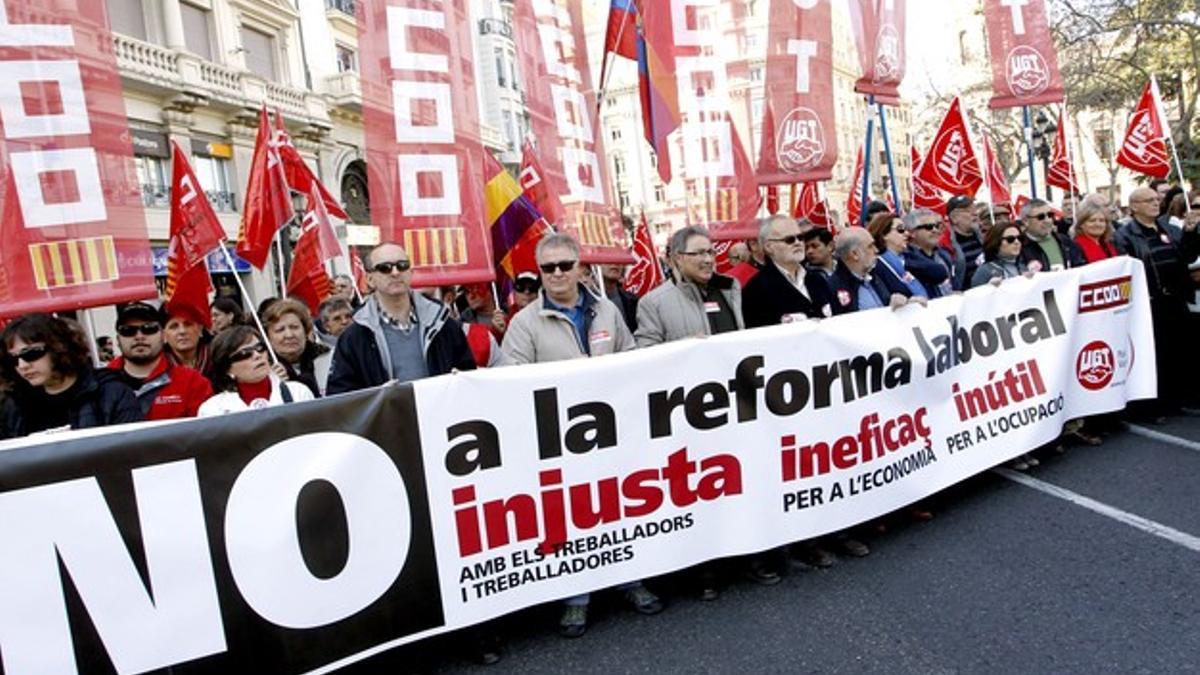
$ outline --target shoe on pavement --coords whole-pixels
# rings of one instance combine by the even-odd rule
[[[588,605],[567,605],[560,621],[559,631],[562,636],[569,638],[576,638],[581,636],[587,631],[587,621]]]
[[[848,555],[859,558],[868,556],[871,553],[869,547],[864,543],[849,537],[838,537],[837,542],[842,551]]]
[[[910,507],[908,512],[912,520],[916,522],[928,522],[934,518],[934,514],[930,510],[918,507]]]
[[[643,586],[640,585],[625,592],[625,597],[635,611],[644,615],[654,615],[663,611],[664,607],[660,599]]]
[[[1028,470],[1029,466],[1026,462],[1023,455],[1009,461],[1008,468],[1018,471],[1024,471]]]
[[[811,567],[822,569],[826,569],[832,567],[836,561],[834,555],[818,546],[809,544],[805,544],[799,546],[794,556],[799,561]]]
[[[780,574],[768,568],[763,563],[753,562],[746,569],[745,574],[748,579],[760,585],[767,586],[778,584],[781,580]]]
[[[1025,454],[1024,457],[1025,463],[1030,467],[1035,467],[1040,465],[1040,461],[1036,458],[1029,454]]]

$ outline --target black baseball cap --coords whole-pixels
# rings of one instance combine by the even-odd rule
[[[118,306],[116,325],[120,326],[131,319],[155,322],[161,325],[166,323],[165,317],[162,311],[157,307],[147,302],[139,301],[135,301]]]
[[[971,207],[974,202],[971,197],[964,195],[956,195],[948,200],[946,209],[947,215],[958,209]]]

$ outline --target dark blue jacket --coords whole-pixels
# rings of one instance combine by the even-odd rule
[[[742,310],[745,326],[750,328],[780,324],[784,315],[801,314],[809,318],[819,319],[831,316],[833,296],[823,274],[810,270],[806,271],[804,282],[809,298],[801,293],[775,264],[768,262],[748,283],[742,291]]]
[[[137,398],[134,393],[120,378],[117,372],[106,369],[84,372],[71,389],[69,399],[63,401],[55,400],[54,404],[67,403],[68,422],[71,429],[86,429],[142,421],[143,415]],[[45,428],[36,428],[34,406],[43,406],[49,403],[43,392],[19,383],[0,404],[0,438],[15,438],[46,430]]]
[[[935,247],[933,256],[929,256],[915,246],[909,246],[903,255],[907,271],[913,275],[928,290],[930,299],[939,298],[945,295],[940,287],[943,282],[950,278],[951,272],[955,270],[955,262],[947,251],[940,247]],[[954,279],[950,279],[953,289]]]
[[[831,307],[833,315],[852,313],[859,310],[858,294],[859,289],[864,282],[852,273],[843,263],[830,278],[829,283],[833,296]],[[866,283],[870,283],[886,307],[892,294],[900,294],[906,297],[911,297],[911,290],[901,282],[890,275],[872,273]]]

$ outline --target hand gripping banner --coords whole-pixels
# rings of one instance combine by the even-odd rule
[[[491,281],[494,277],[483,205],[483,154],[473,62],[472,23],[465,3],[445,0],[378,0],[360,4],[359,19],[364,116],[373,222],[380,226],[382,241],[404,245],[414,265],[413,286],[453,285]]]
[[[833,83],[832,12],[829,0],[798,2],[791,0],[771,0],[766,63],[764,112],[770,111],[768,126],[765,119],[758,169],[759,182],[765,185],[829,180],[838,155]]]
[[[1044,0],[984,0],[984,8],[993,82],[993,96],[989,104],[991,108],[1004,108],[1063,102],[1064,95],[1055,46],[1049,28]]]
[[[142,197],[132,160],[132,146],[104,2],[64,3],[0,0],[0,211],[2,215],[0,261],[8,283],[0,285],[0,319],[37,311],[69,310],[156,296]]]
[[[605,154],[586,46],[581,3],[570,0],[516,0],[514,30],[533,137],[538,138],[545,188],[560,197],[564,210],[562,218],[550,224],[578,238],[582,259],[586,262],[626,264],[633,262],[610,192]]]
[[[0,657],[6,675],[84,672],[328,672],[385,649],[538,604],[731,556],[749,554],[868,522],[1055,439],[1069,419],[1112,411],[1157,392],[1148,294],[1141,262],[1120,258],[1063,272],[1044,273],[894,311],[885,309],[679,342],[597,359],[475,371],[217,418],[0,443]]]

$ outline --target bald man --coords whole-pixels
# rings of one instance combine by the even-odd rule
[[[1158,217],[1159,198],[1154,189],[1140,188],[1131,192],[1128,202],[1132,220],[1121,225],[1115,233],[1114,244],[1121,253],[1141,260],[1145,267],[1150,295],[1157,363],[1159,390],[1158,404],[1151,415],[1155,417],[1179,412],[1187,385],[1186,376],[1193,358],[1185,340],[1188,328],[1188,302],[1195,294],[1188,267],[1200,254],[1200,235],[1194,220],[1180,229],[1166,225],[1166,219]]]

